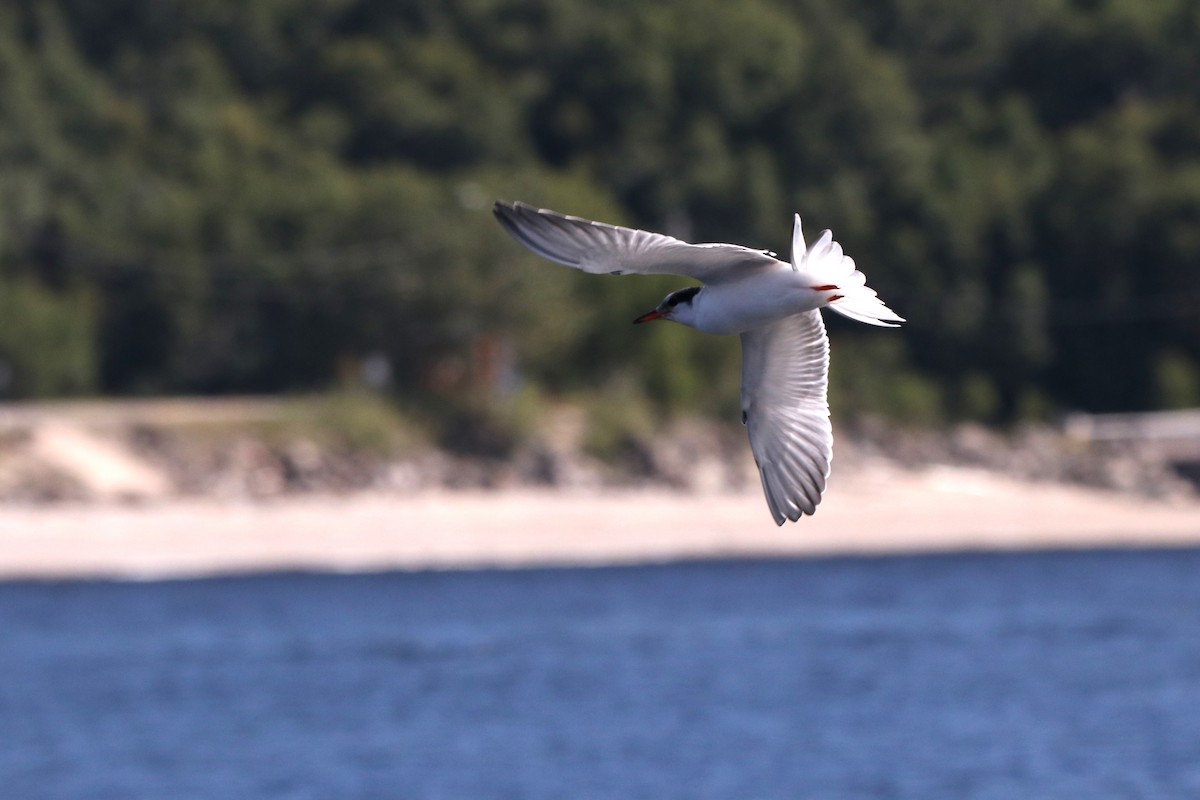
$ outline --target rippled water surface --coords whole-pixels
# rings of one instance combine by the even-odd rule
[[[1200,797],[1200,550],[703,563],[627,568],[343,575],[280,575],[159,583],[13,583],[0,586],[0,795],[17,798],[983,798]]]

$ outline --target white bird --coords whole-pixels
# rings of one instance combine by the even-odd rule
[[[800,216],[795,214],[791,264],[778,259],[773,253],[731,244],[691,244],[666,235],[591,221],[520,203],[497,202],[492,210],[503,227],[519,242],[546,259],[593,274],[668,274],[690,277],[704,283],[670,293],[656,308],[634,320],[635,324],[661,319],[678,322],[705,333],[740,335],[743,354],[741,393],[742,416],[770,511],[778,525],[814,513],[824,493],[832,456],[832,435],[827,398],[829,344],[819,309],[825,307],[870,325],[893,327],[904,321],[881,301],[827,229],[808,248],[805,244]]]

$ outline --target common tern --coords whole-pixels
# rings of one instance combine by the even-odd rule
[[[794,217],[791,263],[781,261],[772,252],[723,243],[690,244],[672,236],[587,220],[516,202],[497,201],[492,209],[500,224],[521,244],[546,259],[592,274],[668,274],[688,277],[703,283],[669,293],[657,307],[634,320],[636,324],[662,319],[681,323],[708,334],[739,334],[742,346],[741,412],[768,506],[777,525],[815,513],[830,473],[833,440],[827,398],[829,345],[820,310],[824,307],[864,323],[892,328],[905,321],[880,300],[828,229],[806,247],[799,214]]]

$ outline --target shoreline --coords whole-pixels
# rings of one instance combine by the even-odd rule
[[[912,472],[879,465],[837,477],[816,515],[778,529],[771,521],[758,488],[736,492],[699,493],[627,489],[569,490],[428,490],[407,494],[308,495],[276,500],[224,502],[208,499],[172,499],[133,505],[0,506],[0,579],[161,579],[296,570],[333,572],[631,564],[714,558],[832,556],[1139,547],[1200,547],[1200,500],[1156,501],[1114,492],[1057,484],[1030,483],[970,468],[939,467]]]

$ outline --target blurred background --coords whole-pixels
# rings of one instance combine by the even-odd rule
[[[838,469],[884,457],[900,467],[947,462],[1122,490],[1090,510],[1098,531],[1137,494],[1174,498],[1172,524],[1196,541],[1194,482],[1199,479],[1200,371],[1200,3],[1195,0],[386,0],[0,0],[0,494],[7,575],[21,574],[17,553],[46,541],[52,565],[118,550],[136,577],[149,575],[130,529],[256,546],[271,528],[243,506],[213,518],[192,505],[74,505],[29,511],[29,503],[384,490],[522,485],[586,486],[649,481],[696,491],[675,517],[636,520],[635,533],[718,525],[698,504],[701,491],[758,487],[738,418],[739,344],[669,325],[630,326],[680,279],[590,277],[541,261],[507,237],[490,214],[494,199],[515,199],[593,219],[788,253],[792,213],[834,233],[906,326],[887,332],[829,318]],[[12,581],[1,582],[0,779],[20,797],[1200,797],[1197,551],[1164,551],[708,562],[632,568],[273,575],[176,582]],[[962,481],[956,472],[913,484],[886,470],[785,534],[798,539],[828,520],[856,534],[835,503],[932,528],[948,485],[968,511],[1007,508],[1027,536],[1057,496]],[[354,516],[335,503],[319,519],[336,545],[368,518],[382,542],[410,536],[386,513]],[[431,541],[464,527],[480,548],[496,523],[484,513],[427,526]],[[579,513],[533,533],[548,541],[589,536]],[[757,518],[734,513],[737,532],[770,525],[756,498]],[[420,508],[453,509],[455,500],[436,494]]]
[[[736,429],[740,357],[735,339],[698,336],[678,326],[629,326],[680,280],[594,278],[544,263],[507,238],[489,214],[493,199],[518,199],[586,217],[668,232],[692,241],[728,241],[788,253],[791,213],[800,211],[813,232],[829,226],[908,326],[888,334],[832,319],[831,408],[843,431],[860,422],[937,430],[966,420],[1009,429],[1075,412],[1135,412],[1200,406],[1200,10],[1188,0],[1155,3],[1012,0],[980,6],[934,0],[679,2],[273,0],[269,2],[5,2],[0,18],[0,398],[269,395],[323,399],[291,405],[304,423],[357,452],[364,441],[389,455],[419,449],[512,460],[562,406],[573,408],[566,445],[626,472],[658,473],[635,444],[684,411]]]
[[[696,241],[731,241],[787,253],[791,212],[799,211],[814,230],[831,227],[889,303],[911,320],[901,334],[884,336],[833,320],[835,414],[876,413],[910,422],[1043,420],[1068,410],[1135,411],[1200,405],[1200,15],[1194,2],[1018,0],[983,5],[946,2],[675,2],[274,0],[270,2],[6,2],[0,5],[0,394],[5,398],[314,392],[365,382],[404,403],[462,410],[506,394],[623,393],[656,406],[731,415],[738,387],[737,344],[662,325],[637,330],[625,323],[680,281],[595,279],[542,263],[507,239],[489,215],[494,198],[520,199],[584,216],[669,232]]]

